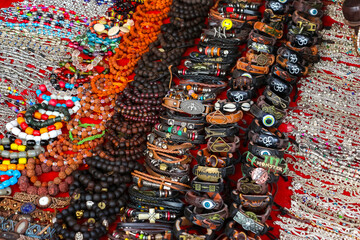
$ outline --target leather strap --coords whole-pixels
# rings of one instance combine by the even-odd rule
[[[234,124],[216,125],[210,125],[210,126],[205,128],[206,138],[215,137],[232,137],[239,134],[239,127],[235,122]]]
[[[252,62],[246,62],[246,58],[245,57],[241,57],[243,58],[238,59],[236,66],[238,70],[239,69],[248,72],[254,73],[257,74],[268,74],[269,72],[269,66],[261,66],[253,64],[250,63]]]
[[[218,193],[208,193],[200,194],[194,191],[188,191],[185,196],[185,198],[186,202],[190,205],[192,205],[198,208],[203,208],[207,210],[218,210],[222,208],[224,204],[223,200],[220,194]]]
[[[236,123],[241,120],[243,116],[243,112],[240,110],[237,111],[233,113],[227,113],[225,114],[218,110],[207,115],[206,118],[207,122],[213,124],[221,124],[221,125],[225,124],[229,124]]]
[[[268,191],[268,185],[267,183],[259,184],[255,183],[250,177],[248,177],[245,176],[237,180],[237,191],[238,191],[243,194],[252,195],[263,195],[267,193]]]
[[[209,104],[204,104],[200,101],[196,100],[181,100],[173,99],[168,97],[164,97],[162,106],[163,106],[171,110],[183,113],[186,113],[194,115],[204,115],[210,113],[213,109],[213,105]]]
[[[275,61],[275,57],[273,54],[261,53],[257,53],[252,49],[250,49],[246,54],[246,58],[247,62],[250,62],[255,64],[259,66],[267,66],[272,65]]]
[[[264,35],[260,32],[256,30],[252,30],[249,35],[249,39],[254,42],[267,45],[271,45],[274,46],[276,42],[276,38],[270,37]]]
[[[203,128],[205,124],[204,118],[202,117],[194,117],[180,116],[167,112],[164,114],[160,115],[160,122],[164,124],[167,124],[171,126],[180,126],[185,127],[191,130]]]
[[[269,148],[255,144],[254,142],[250,141],[248,144],[248,148],[250,152],[259,157],[266,155],[275,156],[279,158],[283,158],[284,156],[284,150],[285,152],[286,148],[279,149]]]
[[[267,82],[270,87],[271,92],[272,91],[279,96],[283,98],[289,97],[292,91],[293,87],[288,83],[282,80],[281,80],[273,75],[271,77],[270,75],[267,81]]]
[[[212,212],[208,213],[203,213],[202,209],[194,207],[195,206],[189,206],[185,208],[184,213],[185,217],[190,220],[193,224],[206,228],[208,228],[212,230],[219,231],[229,214],[227,205],[225,203],[223,207],[223,208],[217,211]]]
[[[286,174],[289,170],[287,163],[282,159],[278,158],[274,156],[263,156],[263,158],[258,157],[254,155],[250,152],[246,152],[245,155],[245,160],[254,167],[259,167],[263,168],[269,172],[269,173],[273,173],[275,175]]]
[[[276,59],[276,62],[283,68],[287,70],[289,74],[299,77],[304,76],[308,74],[308,67],[297,64],[291,63],[288,59],[281,57],[283,56],[278,55]]]
[[[215,233],[212,229],[208,228],[207,229],[203,228],[201,229],[207,231],[203,234],[199,234],[199,232],[195,233],[197,234],[191,233],[190,235],[189,231],[191,230],[195,230],[194,226],[197,226],[190,222],[186,217],[180,217],[175,221],[174,228],[174,232],[176,239],[183,240],[211,240],[215,237]],[[195,229],[199,230],[199,227]],[[186,229],[184,228],[187,227]]]
[[[242,103],[247,102],[248,104],[248,100],[250,100],[256,97],[255,89],[253,88],[251,88],[247,90],[236,90],[228,89],[227,93],[226,94],[229,101],[238,103]]]
[[[199,180],[198,177],[194,177],[191,183],[191,185],[192,189],[199,192],[214,193],[222,192],[224,190],[224,186],[223,179],[218,179],[220,180],[216,183],[204,182]]]
[[[233,190],[231,194],[232,199],[238,204],[243,206],[244,211],[250,211],[256,213],[260,213],[264,211],[268,206],[272,204],[272,197],[271,193],[267,193],[266,195],[245,195],[236,190]]]
[[[264,91],[263,94],[268,102],[275,106],[275,107],[283,109],[287,109],[289,107],[290,101],[291,101],[289,97],[285,98],[285,99],[280,97],[270,90],[270,86],[267,86]]]
[[[318,17],[313,16],[309,15],[306,16],[305,14],[298,11],[299,10],[294,10],[296,11],[292,14],[292,19],[295,24],[300,28],[305,28],[307,32],[308,31],[312,32],[319,31],[322,29],[323,25],[321,19]]]
[[[210,151],[215,152],[235,152],[240,146],[240,138],[237,136],[233,136],[235,137],[229,137],[225,138],[217,137],[219,138],[211,137],[208,141],[207,146]]]
[[[232,175],[235,173],[235,169],[234,165],[230,165],[222,168],[211,167],[196,165],[193,168],[193,174],[198,177],[199,180],[211,182],[218,182],[220,178],[225,178],[230,175]]]
[[[276,29],[276,28],[269,25],[263,22],[256,22],[254,25],[254,29],[262,32],[278,39],[281,39],[283,35],[283,31],[281,30]]]
[[[249,235],[242,231],[236,229],[236,225],[238,225],[236,222],[232,220],[227,225],[224,231],[227,236],[229,240],[261,240],[261,238],[259,236],[253,237]]]
[[[249,39],[247,44],[249,49],[252,49],[259,52],[268,53],[272,53],[274,50],[274,46],[272,45],[268,45],[252,41],[253,40]]]

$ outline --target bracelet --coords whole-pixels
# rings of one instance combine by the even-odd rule
[[[222,177],[223,179],[230,175],[232,175],[235,173],[235,169],[234,165],[230,165],[222,168],[211,167],[196,165],[193,168],[193,173],[199,180],[211,182],[218,182]]]

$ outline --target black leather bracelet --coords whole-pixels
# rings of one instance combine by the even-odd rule
[[[216,183],[214,183],[204,182],[197,178],[199,177],[194,177],[191,183],[191,187],[196,191],[201,192],[212,192],[216,193],[221,192],[224,190],[224,184],[223,179],[221,179]]]
[[[271,156],[275,156],[279,158],[283,158],[284,156],[284,151],[286,150],[285,148],[279,149],[270,148],[258,145],[250,141],[248,145],[248,148],[250,152],[259,157],[266,155]]]
[[[238,124],[227,124],[223,125],[210,125],[210,126],[205,128],[206,138],[213,137],[231,137],[239,134],[239,128]]]

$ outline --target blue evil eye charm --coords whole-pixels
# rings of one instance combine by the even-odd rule
[[[24,203],[21,207],[20,209],[23,214],[30,214],[36,210],[36,206],[32,203]]]
[[[205,199],[207,200],[203,200],[201,203],[204,208],[209,210],[214,208],[216,205],[216,204],[213,200],[209,199]]]
[[[271,155],[269,151],[265,150],[261,150],[260,153],[260,155],[265,156],[270,156]]]
[[[279,2],[284,4],[285,2],[286,4],[287,0],[278,0]]]
[[[314,8],[313,8],[309,10],[309,14],[313,16],[316,16],[318,14],[318,10]]]
[[[275,124],[275,120],[274,116],[273,116],[269,114],[268,114],[264,116],[262,120],[263,125],[267,127],[271,127]]]

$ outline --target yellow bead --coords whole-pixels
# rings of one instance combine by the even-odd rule
[[[24,145],[19,145],[18,147],[18,151],[22,152],[26,150],[26,146]]]
[[[4,149],[3,145],[0,145],[0,151],[4,151]]]
[[[14,143],[12,143],[10,147],[11,147],[11,150],[18,150],[18,145]]]
[[[10,160],[4,160],[3,159],[2,164],[7,165],[8,165],[10,164]]]
[[[27,162],[27,158],[19,158],[18,163],[21,164],[26,164]]]

